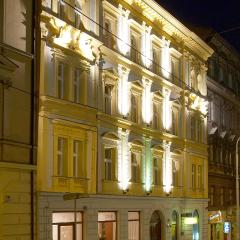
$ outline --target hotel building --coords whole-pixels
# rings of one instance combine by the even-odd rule
[[[207,139],[207,109],[208,105],[206,77],[207,71],[206,63],[213,51],[207,44],[153,0],[43,0],[41,12],[41,42],[39,49],[41,58],[39,92],[37,191],[37,239],[77,239],[123,240],[207,239],[208,229],[208,162]]]

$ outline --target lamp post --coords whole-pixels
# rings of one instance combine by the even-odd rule
[[[239,136],[236,143],[236,239],[239,240],[240,240],[239,235],[239,173],[238,168],[239,170],[238,152],[238,145],[240,138]]]

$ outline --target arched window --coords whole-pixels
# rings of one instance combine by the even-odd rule
[[[173,240],[177,240],[178,238],[178,215],[176,211],[173,211],[172,214],[171,229],[171,239]]]
[[[199,240],[200,239],[199,232],[199,215],[197,210],[195,210],[193,214],[193,217],[196,218],[197,222],[196,220],[196,224],[193,224],[193,228],[192,230],[193,238],[191,239],[195,240]]]

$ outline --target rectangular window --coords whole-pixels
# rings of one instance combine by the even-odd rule
[[[137,154],[132,152],[131,155],[131,181],[136,183],[140,182],[140,169],[139,162],[137,158]]]
[[[85,176],[84,156],[84,144],[83,142],[78,140],[74,140],[73,143],[73,176],[77,178],[84,178]]]
[[[64,90],[65,81],[64,77],[65,73],[65,66],[64,64],[60,62],[58,65],[58,82],[57,80],[58,84],[58,98],[63,99],[65,98],[65,88]]]
[[[229,189],[229,205],[232,205],[233,203],[233,190],[231,189]]]
[[[176,161],[173,160],[172,163],[172,184],[173,186],[177,186],[178,184],[178,180],[177,182],[178,178],[177,171],[177,166],[175,165],[177,165]]]
[[[74,74],[73,87],[73,101],[76,103],[80,103],[80,81],[81,73],[82,73],[80,69],[79,70],[78,68],[74,70]]]
[[[55,240],[64,240],[62,239],[71,240],[75,239],[78,240],[82,240],[83,238],[83,216],[82,212],[75,212],[77,213],[71,212],[60,212],[56,213],[52,213],[52,239]],[[75,217],[76,219],[76,225],[75,222]],[[73,237],[76,236],[76,238]]]
[[[191,116],[191,121],[190,125],[191,131],[191,140],[195,141],[196,139],[196,121],[194,116]]]
[[[197,182],[198,185],[197,186],[199,190],[202,190],[203,186],[203,178],[202,174],[203,176],[202,166],[198,165],[197,178],[198,179]]]
[[[192,164],[192,190],[196,190],[196,165],[194,164]]]
[[[159,126],[158,121],[158,117],[159,113],[158,108],[158,104],[154,103],[153,104],[153,122],[152,120],[153,127],[154,129],[158,129],[158,124]]]
[[[99,212],[98,215],[98,239],[101,240],[116,240],[117,230],[117,223],[116,212]]]
[[[210,205],[213,206],[214,206],[214,198],[215,192],[215,188],[216,187],[212,186],[210,188],[210,195],[209,193],[210,197]]]
[[[171,128],[172,132],[173,135],[177,135],[177,114],[173,109],[172,112],[172,130]]]
[[[130,38],[131,40],[131,48],[130,57],[132,61],[138,63],[139,61],[139,53],[138,49],[137,36],[133,35],[132,34]]]
[[[58,9],[59,17],[60,19],[64,19],[65,17],[65,3],[61,0],[57,1],[59,2]]]
[[[116,179],[115,172],[115,149],[113,148],[105,148],[105,180],[114,180]]]
[[[105,113],[110,114],[112,114],[112,86],[110,85],[105,85],[105,91],[104,95],[105,101]]]
[[[137,99],[137,95],[136,97],[133,93],[131,96],[131,118],[132,122],[133,122],[137,123],[138,119],[137,105],[138,105]]]
[[[128,240],[139,240],[140,238],[140,212],[128,212]]]
[[[154,185],[160,185],[160,159],[156,158],[153,158],[153,175],[154,175],[153,177],[153,181]]]
[[[57,163],[58,165],[57,170],[57,174],[58,176],[62,176],[67,177],[68,175],[68,142],[67,138],[58,137],[57,155]]]
[[[220,189],[220,205],[223,206],[224,204],[224,189],[222,186]]]

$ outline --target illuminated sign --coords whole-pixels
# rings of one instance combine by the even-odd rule
[[[226,234],[230,233],[231,230],[231,226],[230,222],[224,222],[224,233],[228,233]]]
[[[209,222],[210,224],[217,223],[222,221],[222,216],[221,211],[217,211],[219,212],[214,212],[213,214],[209,215]]]
[[[186,225],[190,225],[197,224],[198,220],[196,217],[188,217],[184,218],[184,224]]]

